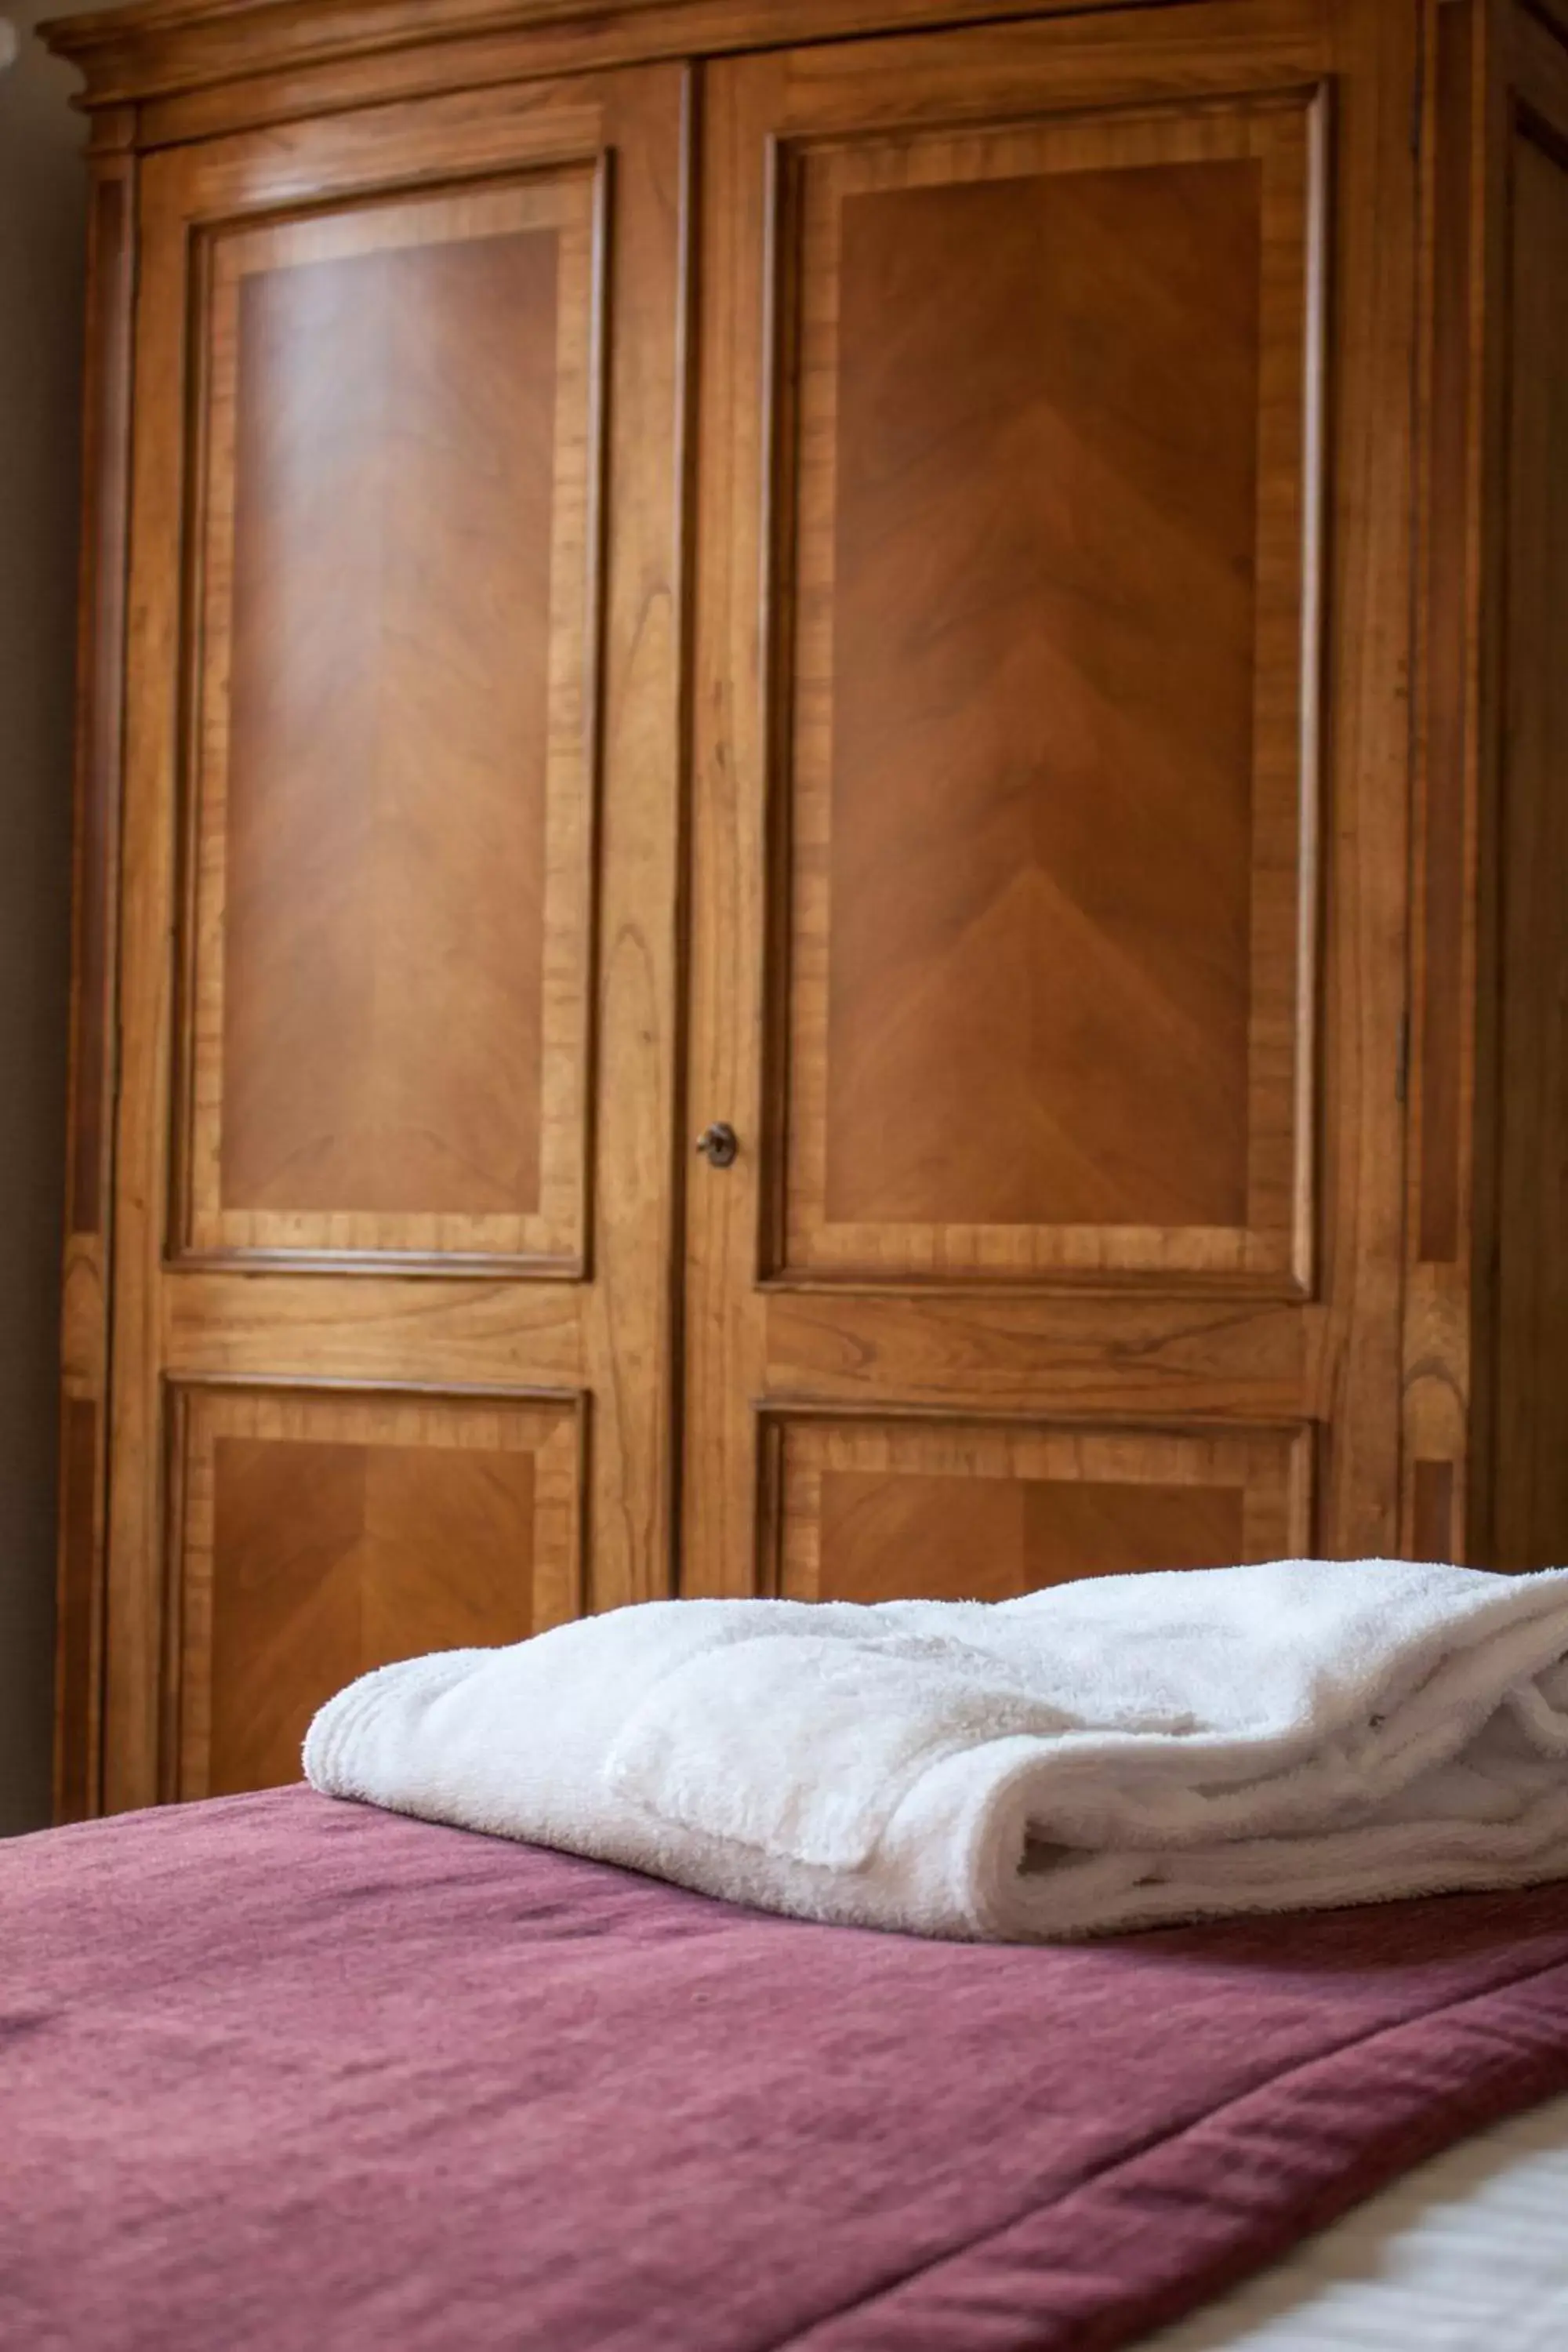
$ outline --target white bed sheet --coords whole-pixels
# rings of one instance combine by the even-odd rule
[[[1187,2321],[1147,2339],[1142,2352],[1568,2352],[1568,2098],[1555,2100],[1468,2140],[1404,2177],[1269,2270]]]

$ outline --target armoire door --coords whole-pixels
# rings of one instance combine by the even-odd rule
[[[142,173],[116,1209],[104,1801],[109,1809],[293,1779],[312,1708],[357,1672],[422,1649],[512,1640],[580,1611],[668,1589],[679,635],[683,71],[665,67],[365,110],[152,155]]]
[[[1394,1547],[1396,1538],[1408,501],[1417,12],[1300,0],[1221,0],[802,49],[715,66],[707,85],[689,1112],[708,1144],[689,1180],[683,1589],[864,1601],[905,1594],[1002,1596],[1078,1574]]]

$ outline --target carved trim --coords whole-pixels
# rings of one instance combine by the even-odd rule
[[[83,103],[95,110],[193,92],[226,90],[268,73],[305,77],[324,67],[353,65],[373,84],[378,61],[416,49],[429,61],[433,85],[457,86],[461,80],[460,44],[512,40],[520,47],[505,79],[665,58],[733,54],[776,46],[781,36],[777,0],[618,0],[607,10],[601,0],[146,0],[120,13],[76,14],[40,28],[51,50],[73,63],[87,79]],[[930,0],[793,0],[787,36],[795,44],[930,26]],[[944,20],[958,23],[1101,12],[1126,5],[1126,0],[945,0]]]

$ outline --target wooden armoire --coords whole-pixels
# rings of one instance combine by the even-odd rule
[[[312,1706],[366,1665],[665,1593],[996,1597],[1077,1575],[1285,1555],[1411,1553],[1520,1567],[1568,1557],[1568,0],[150,0],[49,28],[85,78],[92,189],[72,1131],[64,1353],[58,1797],[64,1817],[289,1780]]]

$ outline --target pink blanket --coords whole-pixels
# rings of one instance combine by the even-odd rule
[[[1059,1950],[946,1945],[757,1916],[599,1865],[288,1790],[74,1828],[0,1847],[0,2344],[57,2352],[1091,2352],[1125,2344],[1210,2295],[1430,2151],[1568,2085],[1568,1887],[1159,1934]]]

